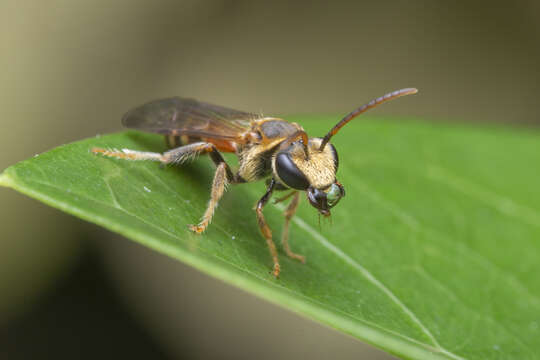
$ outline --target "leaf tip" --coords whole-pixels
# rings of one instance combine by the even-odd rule
[[[0,186],[8,187],[12,187],[12,180],[10,176],[8,175],[6,170],[4,170],[4,171],[0,173]]]

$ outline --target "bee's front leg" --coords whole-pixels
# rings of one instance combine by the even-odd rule
[[[294,253],[290,248],[288,241],[289,237],[289,227],[290,221],[296,212],[299,202],[299,192],[294,192],[293,198],[286,209],[284,213],[285,219],[282,235],[282,243],[285,251],[288,256],[294,259],[296,259],[304,263],[305,261],[305,256]]]
[[[270,198],[274,189],[275,184],[275,180],[272,179],[269,184],[266,192],[260,200],[256,204],[255,208],[258,224],[262,234],[266,240],[273,262],[273,275],[278,278],[280,271],[280,266],[277,253],[276,247],[272,239],[272,234],[271,230],[266,222],[262,211],[264,207]]]

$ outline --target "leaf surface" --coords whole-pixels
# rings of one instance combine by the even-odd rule
[[[184,166],[162,168],[156,163],[126,161],[95,156],[88,151],[93,147],[122,148],[150,151],[165,151],[163,140],[155,135],[127,132],[92,138],[59,147],[6,169],[0,176],[0,183],[60,209],[107,228],[277,304],[331,326],[401,357],[419,359],[534,359],[540,354],[540,280],[540,135],[531,130],[440,125],[409,121],[362,120],[351,123],[333,139],[340,156],[339,180],[345,187],[347,195],[333,211],[332,224],[322,219],[320,225],[316,212],[304,199],[291,228],[291,245],[294,251],[307,256],[307,264],[301,264],[286,257],[278,244],[283,272],[278,280],[270,274],[271,262],[265,242],[259,233],[252,207],[264,192],[264,182],[232,186],[221,202],[212,224],[204,235],[198,236],[188,231],[188,224],[196,223],[205,210],[214,167],[208,158]],[[335,123],[335,118],[298,116],[289,119],[303,124],[311,135],[320,136]],[[278,243],[281,232],[283,205],[267,205],[265,213]]]

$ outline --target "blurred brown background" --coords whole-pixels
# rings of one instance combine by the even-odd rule
[[[537,1],[495,2],[399,1],[267,2],[245,1],[28,1],[0,0],[0,169],[63,143],[120,129],[119,118],[128,109],[148,100],[171,95],[190,96],[240,109],[274,114],[295,113],[343,113],[387,91],[412,86],[421,89],[414,102],[403,101],[378,109],[376,114],[413,116],[432,121],[495,122],[529,126],[540,124],[537,100],[540,94],[540,6]],[[1,359],[126,357],[137,358],[252,358],[265,359],[309,357],[313,359],[390,358],[386,354],[339,333],[306,320],[200,274],[176,262],[5,189],[0,189],[0,355]]]

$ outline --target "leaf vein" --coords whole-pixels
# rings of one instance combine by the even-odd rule
[[[412,268],[416,273],[423,277],[428,281],[429,281],[450,297],[460,304],[470,312],[476,315],[480,318],[486,319],[496,326],[503,330],[506,334],[512,337],[526,350],[533,355],[534,354],[527,344],[526,344],[515,334],[511,331],[505,327],[498,321],[491,316],[474,308],[459,297],[452,291],[443,283],[428,273],[421,267],[416,266]]]
[[[326,248],[339,257],[362,274],[365,278],[381,291],[397,305],[419,328],[430,340],[437,350],[455,359],[461,359],[460,357],[449,352],[441,346],[433,335],[429,330],[413,312],[388,288],[369,271],[364,267],[345,253],[338,247],[333,244],[304,221],[297,216],[293,218],[293,222],[308,233]],[[279,204],[274,205],[279,208],[284,208]]]
[[[540,306],[540,298],[529,290],[522,281],[511,273],[504,270],[499,267],[488,258],[462,242],[444,240],[463,254],[478,263],[485,268],[496,272],[505,279],[508,284],[515,287],[532,301],[536,306]],[[379,193],[369,187],[364,183],[358,182],[355,186],[360,189],[366,194],[370,196],[371,200],[377,203],[382,207],[395,215],[404,223],[410,226],[412,230],[421,231],[436,236],[440,239],[448,239],[449,236],[423,224],[413,217],[406,213],[394,203],[381,197]],[[463,251],[464,247],[468,251]]]

